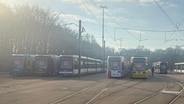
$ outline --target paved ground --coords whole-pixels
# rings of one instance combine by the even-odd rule
[[[128,77],[119,79],[115,78],[109,79],[105,77],[105,73],[99,73],[101,74],[96,74],[85,76],[79,77],[81,78],[75,77],[68,78],[48,77],[35,77],[31,76],[17,77],[13,77],[7,74],[6,75],[0,74],[0,104],[140,104],[167,104],[178,95],[181,90],[180,86],[184,81],[184,74],[166,74],[168,75],[161,74],[157,74],[153,77],[150,76],[148,79],[132,79]],[[175,104],[184,104],[183,94],[175,101]],[[150,98],[145,98],[150,96]]]

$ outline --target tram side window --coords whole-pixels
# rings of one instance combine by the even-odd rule
[[[81,62],[81,68],[85,67],[84,66],[84,62],[82,60]]]
[[[75,69],[79,68],[79,63],[77,59],[74,59],[73,65]]]
[[[19,58],[21,59],[17,58],[19,59],[14,59],[14,68],[23,68],[24,66],[23,59]]]
[[[31,68],[31,60],[27,60],[27,68]]]
[[[178,69],[178,66],[176,64],[175,69]]]
[[[181,69],[183,70],[184,69],[184,65],[181,65]]]
[[[122,70],[124,70],[124,63],[122,61]]]
[[[95,62],[91,62],[90,64],[90,68],[95,68]]]

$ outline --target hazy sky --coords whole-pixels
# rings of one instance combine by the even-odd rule
[[[145,48],[153,49],[173,47],[176,45],[184,45],[184,0],[0,0],[9,4],[10,5],[21,4],[37,5],[45,9],[50,9],[51,11],[59,13],[64,22],[63,24],[74,23],[78,24],[79,19],[83,20],[82,21],[82,25],[85,29],[85,32],[95,36],[96,39],[101,46],[102,42],[102,10],[101,6],[105,6],[108,7],[104,9],[105,13],[104,15],[105,31],[104,35],[106,43],[106,45],[117,49],[120,48],[120,40],[122,40],[122,48],[135,48],[139,45],[144,45]],[[78,31],[78,27],[70,25],[71,29]]]

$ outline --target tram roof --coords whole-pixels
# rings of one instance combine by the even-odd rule
[[[173,64],[175,65],[180,65],[184,64],[184,62],[180,62],[178,63]]]
[[[122,60],[123,61],[125,61],[126,60],[124,56],[108,56],[107,60],[108,59],[114,58],[118,58]]]
[[[12,56],[34,56],[36,55],[28,54],[12,54]]]
[[[147,59],[149,57],[133,57],[135,56],[131,57],[132,58],[146,58]]]
[[[124,56],[108,56],[108,58],[124,58]]]
[[[83,56],[80,57],[82,58],[80,59],[85,60],[98,61],[102,61],[102,60],[94,58]],[[79,58],[79,56],[77,55],[60,55],[60,57],[68,57]]]

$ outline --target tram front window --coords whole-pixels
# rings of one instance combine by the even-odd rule
[[[145,70],[145,65],[142,63],[134,63],[133,66],[134,70]]]
[[[167,66],[163,64],[161,64],[160,69],[167,69]]]
[[[120,59],[110,59],[109,62],[109,68],[113,70],[120,70]]]
[[[24,63],[23,60],[24,62],[23,57],[17,57],[15,58],[14,59],[14,68],[21,69],[24,67]]]
[[[72,69],[72,60],[68,59],[62,59],[61,62],[60,68],[63,69]]]
[[[48,60],[43,58],[39,59],[37,59],[36,62],[36,66],[37,68],[46,69],[47,67]]]

